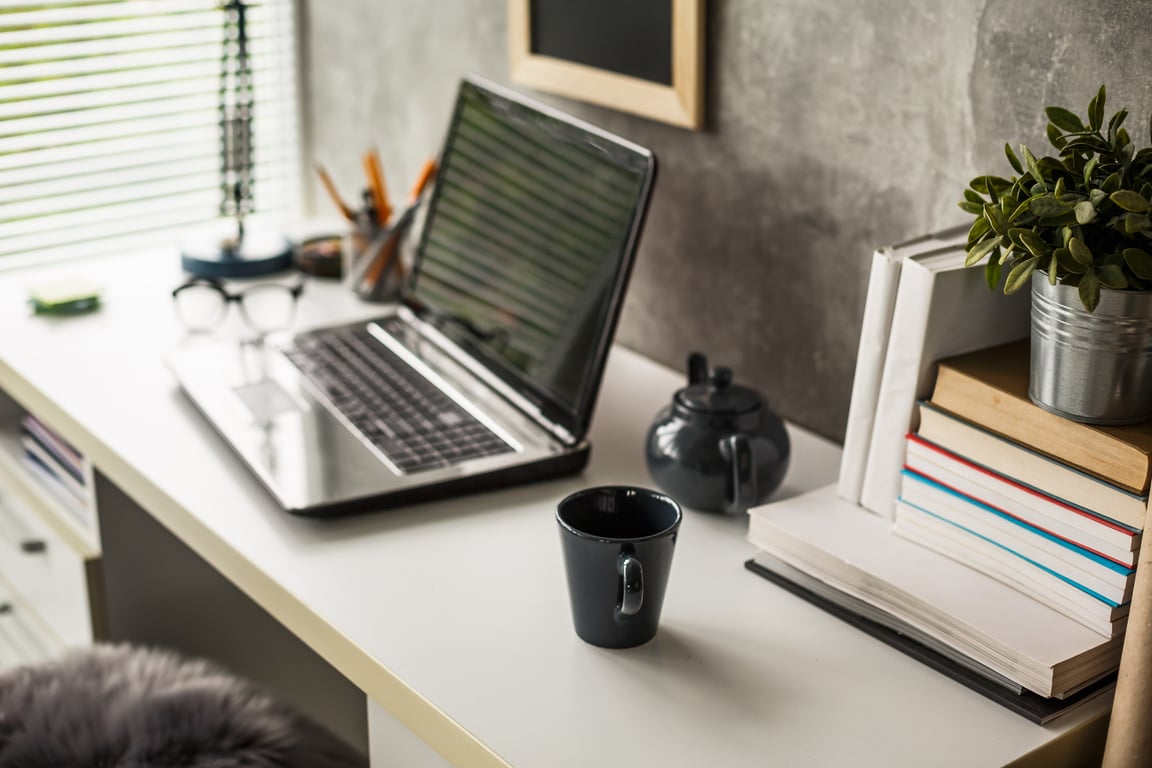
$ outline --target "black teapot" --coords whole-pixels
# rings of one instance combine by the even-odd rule
[[[770,410],[764,398],[755,390],[733,383],[731,369],[720,366],[709,372],[706,356],[693,352],[688,359],[688,386],[676,392],[672,403],[659,412],[649,430],[646,443],[646,461],[651,478],[663,490],[685,506],[699,510],[737,514],[766,501],[781,483],[789,464],[790,442],[782,420]]]

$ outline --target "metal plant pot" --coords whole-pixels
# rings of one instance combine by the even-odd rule
[[[1152,418],[1152,292],[1122,291],[1103,289],[1095,312],[1089,313],[1082,307],[1076,286],[1050,285],[1047,275],[1038,271],[1032,276],[1030,398],[1040,407],[1075,421],[1103,425],[1133,424]]]

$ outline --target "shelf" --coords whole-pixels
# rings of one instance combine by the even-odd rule
[[[51,527],[82,559],[89,560],[99,557],[101,553],[94,500],[90,505],[87,520],[80,517],[79,512],[62,502],[51,489],[34,477],[24,463],[19,425],[7,424],[0,427],[0,485],[19,498]],[[88,480],[90,488],[93,480],[89,476]]]

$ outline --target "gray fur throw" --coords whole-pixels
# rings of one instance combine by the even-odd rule
[[[366,760],[303,717],[250,684],[209,663],[181,657],[169,652],[121,645],[106,645],[72,652],[53,662],[0,672],[0,768],[363,768]]]

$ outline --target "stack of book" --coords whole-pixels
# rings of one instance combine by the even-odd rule
[[[1029,305],[1027,291],[1010,296],[988,289],[981,269],[964,268],[965,230],[954,229],[874,252],[839,482],[824,488],[750,509],[749,539],[758,549],[747,568],[1026,717],[1042,724],[1114,689],[1145,509],[1152,440],[1116,439],[1117,430],[1098,430],[1061,419],[1031,404],[1027,396]],[[1011,374],[1016,384],[1010,403],[997,376]],[[956,383],[982,360],[965,387]],[[1113,435],[1111,440],[1085,438],[1087,432]],[[979,398],[973,380],[986,384]]]
[[[36,417],[26,413],[21,422],[21,442],[23,450],[23,462],[30,475],[85,529],[93,529],[95,506],[91,463],[74,447]]]
[[[920,404],[919,428],[909,435],[894,528],[897,534],[965,563],[1025,593],[1109,638],[1124,632],[1147,502],[1152,440],[1152,424],[1116,428],[1091,426],[1061,418],[1034,405],[1029,398],[1029,347],[1026,340],[942,360],[931,400]]]

